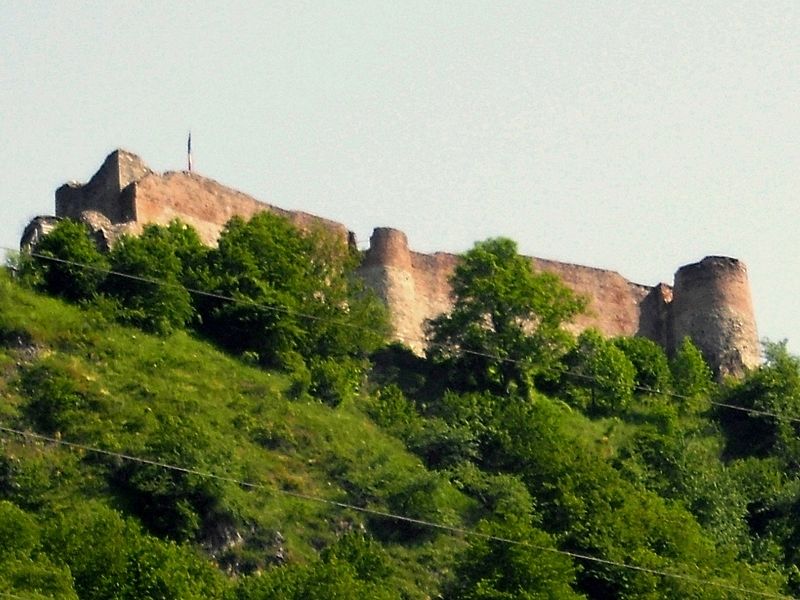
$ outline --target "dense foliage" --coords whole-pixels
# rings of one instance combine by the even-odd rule
[[[562,328],[563,324],[582,310],[585,303],[552,274],[535,272],[529,259],[519,256],[515,242],[505,238],[496,238],[479,243],[462,257],[452,278],[454,305],[452,311],[435,318],[429,325],[432,360],[450,362],[453,379],[457,385],[505,393],[518,389],[531,389],[534,376],[553,367],[569,347],[569,334]]]
[[[21,257],[19,271],[23,280],[36,289],[99,308],[108,317],[162,334],[189,327],[236,354],[242,354],[263,365],[297,371],[301,392],[316,390],[315,382],[337,381],[336,402],[356,387],[335,363],[343,363],[347,371],[359,373],[360,361],[384,342],[389,330],[385,307],[353,276],[358,256],[340,239],[323,229],[302,233],[282,217],[263,212],[246,221],[236,217],[227,224],[215,249],[204,247],[194,229],[174,220],[169,226],[147,225],[140,236],[123,236],[106,255],[98,250],[86,226],[64,219],[38,245],[33,255]]]
[[[467,253],[454,276],[455,310],[431,323],[432,354],[422,358],[397,345],[380,347],[388,328],[385,314],[352,275],[357,259],[341,242],[317,232],[301,233],[276,216],[229,222],[217,248],[205,248],[187,226],[148,227],[140,238],[124,238],[108,253],[99,252],[84,227],[65,220],[35,250],[68,263],[23,256],[19,263],[20,281],[57,299],[30,292],[3,275],[0,279],[0,427],[45,434],[49,440],[0,431],[0,593],[24,598],[414,599],[729,598],[800,595],[800,361],[779,344],[767,346],[766,363],[742,379],[715,383],[698,349],[687,338],[671,358],[647,339],[607,339],[591,329],[574,338],[562,328],[583,306],[559,281],[536,273],[509,240],[488,240]]]

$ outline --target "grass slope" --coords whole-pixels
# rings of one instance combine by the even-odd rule
[[[163,339],[105,321],[99,314],[20,289],[3,274],[0,287],[0,423],[115,451],[206,471],[264,486],[257,490],[124,462],[3,434],[2,463],[15,474],[13,500],[29,510],[51,510],[93,501],[139,519],[152,534],[200,546],[225,569],[265,569],[271,562],[308,560],[345,530],[366,527],[381,540],[395,562],[397,585],[408,597],[425,597],[437,587],[437,569],[449,563],[461,542],[450,536],[408,530],[407,526],[282,493],[286,491],[460,525],[469,501],[353,407],[345,404],[333,409],[309,399],[289,400],[287,377],[253,368],[182,332]],[[168,518],[154,514],[161,502],[180,505]]]

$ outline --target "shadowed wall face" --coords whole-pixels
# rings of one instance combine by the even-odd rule
[[[121,150],[116,150],[107,157],[101,167],[87,184],[67,183],[56,190],[56,216],[80,219],[83,212],[94,211],[103,214],[113,223],[119,223],[136,220],[136,213],[130,191],[123,193],[126,188],[151,172],[138,156]]]

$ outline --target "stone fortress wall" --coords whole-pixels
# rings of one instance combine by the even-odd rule
[[[151,223],[165,225],[177,218],[194,227],[204,243],[211,245],[215,243],[225,224],[235,215],[247,219],[260,212],[269,211],[285,217],[303,230],[318,225],[347,240],[349,231],[341,224],[303,212],[286,210],[260,202],[245,194],[191,172],[177,172],[157,173],[148,168],[138,156],[123,150],[116,150],[108,156],[99,170],[86,185],[72,181],[56,189],[56,216],[83,220],[104,231],[111,240],[123,233],[138,234],[144,225]]]
[[[760,352],[746,266],[736,259],[712,256],[677,270],[673,287],[662,283],[651,287],[630,282],[617,272],[531,257],[534,268],[556,274],[571,288],[588,299],[588,311],[568,326],[576,333],[593,326],[606,335],[643,336],[653,340],[671,353],[686,335],[694,340],[719,375],[737,374],[760,363]],[[233,216],[249,217],[266,210],[285,216],[300,228],[323,227],[341,238],[343,242],[353,243],[354,237],[343,224],[305,213],[280,209],[191,172],[156,173],[148,168],[138,156],[122,150],[113,151],[87,184],[68,183],[56,190],[56,216],[86,221],[107,245],[123,233],[138,234],[147,223],[166,224],[176,217],[196,228],[203,242],[214,245],[225,223]],[[424,322],[450,309],[451,304],[449,280],[459,257],[445,253],[423,254],[410,250],[405,234],[391,228],[375,228],[360,268],[361,277],[388,305],[397,339],[419,352],[424,346]],[[47,217],[39,217],[26,229],[21,246],[26,247],[38,235],[36,222],[43,227],[53,225]]]

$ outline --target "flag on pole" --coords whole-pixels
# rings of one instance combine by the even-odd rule
[[[191,132],[189,132],[187,146],[188,169],[189,172],[193,171],[192,170],[192,162],[191,139]]]

